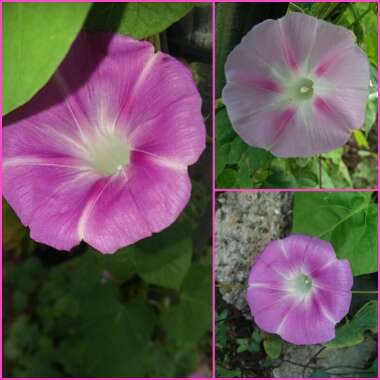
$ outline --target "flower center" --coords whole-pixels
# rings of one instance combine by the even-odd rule
[[[112,175],[123,169],[127,165],[129,164],[131,151],[130,146],[124,137],[116,134],[101,134],[99,133],[88,148],[88,155],[87,159],[90,165],[100,174],[106,176]]]
[[[297,101],[304,101],[310,99],[313,95],[314,91],[313,86],[314,84],[312,80],[305,78],[300,78],[295,84],[293,88],[292,94],[293,98]]]
[[[304,274],[299,274],[294,280],[294,284],[293,284],[296,291],[301,294],[304,295],[308,294],[311,290],[312,286],[313,286],[312,281],[310,277]]]

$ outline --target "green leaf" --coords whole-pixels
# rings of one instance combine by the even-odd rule
[[[192,183],[192,193],[191,198],[189,203],[182,214],[181,217],[185,220],[191,225],[193,230],[197,228],[201,219],[206,211],[207,204],[209,200],[209,196],[206,187],[200,182],[193,180]]]
[[[122,283],[130,279],[136,272],[136,268],[134,260],[133,253],[129,251],[122,250],[112,255],[105,255],[98,252],[91,248],[89,248],[85,254],[88,258],[88,262],[87,265],[92,266],[92,272],[98,276],[101,280],[103,273],[107,272],[111,275],[111,279],[118,283]]]
[[[212,297],[211,274],[211,266],[207,265],[193,264],[189,272],[184,281],[180,294],[180,302],[172,307],[163,318],[163,325],[166,330],[168,340],[174,344],[181,346],[194,344],[206,334],[211,328],[211,305]]]
[[[372,372],[373,372],[373,376],[370,377],[376,377],[377,379],[378,375],[378,359],[376,358],[373,362],[371,366],[367,369]]]
[[[282,351],[282,347],[283,343],[281,338],[277,335],[272,334],[267,336],[264,339],[264,343],[263,343],[265,351],[270,358],[272,359],[276,359],[280,357]]]
[[[341,193],[337,192],[331,193],[304,193],[300,192],[295,194],[293,216],[293,225],[292,232],[315,236],[331,242],[339,259],[349,259],[354,276],[369,273],[377,272],[377,206],[371,203],[371,193],[359,192],[347,193],[349,192]]]
[[[54,349],[57,354],[54,364],[63,369],[64,373],[74,374],[79,377],[146,377],[148,371],[145,360],[152,338],[153,330],[157,323],[157,315],[151,305],[147,301],[141,281],[131,281],[125,286],[121,295],[121,287],[113,280],[103,283],[98,271],[102,267],[93,253],[87,253],[83,255],[52,268],[44,280],[44,285],[38,296],[38,314],[41,326],[47,335],[54,337],[55,345]],[[112,257],[117,257],[117,253]]]
[[[251,337],[251,338],[254,342],[259,343],[261,343],[263,339],[262,334],[261,336],[260,330],[256,329],[252,332]]]
[[[226,345],[228,340],[227,334],[228,330],[227,325],[223,323],[220,323],[217,328],[216,331],[216,347],[219,348],[223,349]]]
[[[220,313],[216,312],[216,322],[221,322],[225,320],[226,319],[227,319],[229,313],[228,309],[222,309],[224,310]]]
[[[365,136],[362,131],[358,130],[355,130],[353,134],[355,139],[356,143],[361,147],[369,148],[368,142]]]
[[[55,71],[66,54],[79,31],[85,19],[91,3],[4,3],[3,8],[3,114],[6,114],[25,103],[44,85]]]
[[[217,128],[216,147],[216,166],[217,184],[219,188],[237,187],[242,188],[251,188],[253,184],[253,180],[255,176],[255,172],[261,169],[268,167],[274,158],[270,153],[264,150],[247,145],[236,133],[233,129],[229,120],[226,109],[222,108],[217,112],[216,117]],[[234,165],[234,169],[226,166],[228,165]]]
[[[16,290],[13,295],[13,305],[16,313],[20,313],[26,308],[28,301],[27,295],[23,292],[19,290]]]
[[[350,261],[354,275],[359,275],[378,271],[377,264],[377,220],[378,218],[377,205],[371,203],[368,208],[354,214],[348,220],[336,227],[331,237],[331,241],[336,251],[339,258],[345,258]]]
[[[377,157],[377,153],[370,153],[362,151],[358,151],[358,153],[360,160],[353,174],[352,178],[354,185],[354,187],[359,188],[375,188],[377,185],[377,171],[373,169],[376,167],[378,158]]]
[[[231,143],[235,138],[236,134],[233,130],[229,121],[226,109],[225,107],[221,107],[216,114],[216,176],[218,177],[223,171],[225,167],[229,162],[229,158],[231,147]]]
[[[378,305],[378,301],[370,301],[363,306],[355,315],[353,319],[344,325],[339,327],[336,331],[336,338],[332,341],[326,344],[326,347],[335,349],[338,348],[350,347],[360,343],[364,340],[364,333],[367,331],[372,331],[373,333],[377,333]]]
[[[139,39],[143,39],[152,36],[165,30],[172,24],[186,15],[195,6],[191,3],[140,3],[113,3],[107,4],[101,3],[95,5],[86,23],[85,28],[92,31],[108,31],[121,33]]]
[[[89,313],[85,312],[81,329],[83,335],[81,343],[81,354],[77,360],[77,365],[81,368],[80,373],[90,377],[94,376],[107,377],[125,377],[126,373],[130,377],[144,377],[146,372],[144,362],[155,323],[156,317],[151,306],[142,300],[136,300],[124,305],[115,305],[111,310],[107,310],[107,314],[92,313],[90,308]]]
[[[10,250],[20,254],[22,250],[22,243],[25,239],[28,233],[26,228],[22,224],[16,215],[8,204],[3,197],[2,202],[3,222],[2,226],[3,246],[6,251]]]
[[[220,188],[234,188],[236,183],[237,177],[237,171],[230,168],[226,168],[217,178],[217,187]]]
[[[15,359],[19,360],[22,356],[25,351],[32,351],[36,347],[39,334],[39,329],[36,323],[32,322],[30,317],[27,317],[25,314],[21,314],[12,324],[6,344],[5,356],[11,359]]]
[[[342,159],[343,152],[343,148],[339,148],[322,155],[322,165],[323,171],[327,173],[333,183],[332,187],[339,188],[352,188],[353,186],[350,174],[346,165]],[[322,187],[326,187],[324,177],[323,179]]]
[[[242,353],[243,352],[248,351],[249,347],[249,342],[247,338],[241,338],[243,339],[238,339],[236,340],[237,346],[236,352],[238,353]]]
[[[177,223],[169,228],[137,244],[133,247],[134,259],[136,267],[137,273],[148,283],[164,287],[175,289],[179,288],[191,265],[192,249],[191,231],[186,223]]]
[[[227,112],[226,108],[224,106],[220,106],[222,107],[217,111],[216,116],[216,138],[218,143],[226,143],[231,142],[235,139],[236,135],[236,133],[232,128]]]
[[[251,176],[251,170],[248,159],[243,159],[241,163],[240,164],[238,180],[239,184],[239,187],[244,188],[252,188],[252,184],[253,184]]]
[[[369,101],[368,101],[366,105],[365,121],[364,126],[365,133],[368,134],[372,127],[374,126],[377,119],[377,113],[378,105],[377,98],[374,99]]]
[[[240,378],[242,374],[240,369],[232,370],[226,369],[220,366],[218,366],[217,369],[217,377],[222,378]]]
[[[229,156],[231,149],[231,143],[229,143],[222,145],[218,145],[216,148],[216,176],[219,177],[223,172],[225,168],[228,163]]]
[[[230,143],[232,144],[230,153],[228,159],[228,163],[231,164],[239,163],[241,159],[243,154],[249,149],[249,146],[242,140],[237,136],[235,136],[234,140]]]
[[[326,153],[319,157],[315,156],[307,159],[294,158],[284,159],[273,159],[269,167],[270,170],[261,187],[272,188],[320,188],[343,188],[352,187],[352,182],[347,168],[342,159],[343,149],[338,149],[333,151]]]

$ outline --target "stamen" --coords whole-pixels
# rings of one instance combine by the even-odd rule
[[[87,154],[86,158],[91,167],[96,170],[100,174],[106,176],[113,175],[121,172],[124,167],[130,163],[130,146],[124,136],[120,136],[113,132],[106,133],[98,133],[94,138],[90,146],[87,147]]]

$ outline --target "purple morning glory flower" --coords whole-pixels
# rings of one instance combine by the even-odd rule
[[[3,170],[4,196],[24,224],[30,227],[31,238],[61,250],[69,250],[83,240],[103,253],[111,253],[163,229],[173,223],[188,202],[192,191],[187,167],[197,161],[205,146],[205,130],[201,109],[201,100],[189,69],[169,55],[155,52],[150,43],[115,34],[81,32],[60,67],[45,87],[29,102],[6,117],[3,132]]]
[[[304,14],[293,13],[277,20],[267,20],[255,26],[230,53],[225,66],[227,84],[223,90],[223,99],[234,129],[247,144],[266,149],[280,157],[304,157],[326,152],[344,145],[348,140],[353,130],[363,127],[369,82],[369,66],[367,57],[355,44],[355,35],[347,29]]]
[[[253,317],[257,325],[265,331],[278,334],[285,340],[294,344],[315,344],[330,341],[335,337],[335,326],[348,313],[351,301],[351,290],[353,283],[352,271],[348,260],[338,260],[331,244],[327,242],[314,237],[299,235],[292,235],[284,239],[273,241],[267,245],[251,269],[248,282],[247,300]]]

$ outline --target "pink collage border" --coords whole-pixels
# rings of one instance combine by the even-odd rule
[[[216,179],[215,174],[215,141],[216,131],[215,116],[212,119],[212,177],[212,215],[215,215],[216,207],[216,195],[220,192],[360,192],[369,192],[378,191],[378,185],[376,189],[296,189],[292,188],[268,189],[231,189],[215,188]],[[213,217],[212,228],[212,281],[213,285],[212,288],[212,378],[216,378],[216,357],[215,340],[216,336],[215,315],[216,306],[215,267],[215,250],[216,228],[215,217]],[[209,1],[199,0],[195,0],[192,2],[209,3],[212,5],[212,110],[215,110],[215,78],[216,72],[215,68],[216,38],[216,3],[228,3],[237,1],[225,0],[213,0]],[[50,1],[14,0],[7,0],[0,3],[17,2],[45,2],[49,3],[60,2],[87,2],[80,0],[54,0]],[[129,2],[169,2],[188,2],[181,0],[169,0],[165,1],[153,0],[145,0],[139,1],[133,0]],[[268,1],[270,0],[254,1],[241,0],[240,2],[271,2],[275,3],[286,2],[280,0]],[[371,2],[378,3],[377,0],[357,0],[353,2]],[[107,1],[95,0],[94,2],[125,2],[121,0]],[[1,25],[0,34],[2,30],[2,7],[0,7],[0,21]],[[0,186],[2,190],[2,175],[0,178]],[[322,2],[337,2],[332,0],[325,0]],[[0,271],[2,277],[2,263],[0,263]],[[2,374],[2,360],[0,366],[0,374]],[[0,146],[2,150],[2,139],[0,139]],[[1,323],[0,329],[2,338],[2,325]],[[1,358],[2,356],[2,344],[0,350]],[[90,378],[93,379],[109,379],[107,378]],[[380,228],[378,224],[378,236],[380,231]],[[2,64],[2,59],[0,59],[0,67]],[[378,184],[379,182],[379,169],[378,171]],[[2,306],[2,293],[0,296]],[[378,76],[379,78],[380,69],[378,69]],[[378,153],[380,153],[379,144],[378,146]],[[2,74],[2,69],[0,72],[0,79]],[[380,246],[378,242],[378,253]],[[295,0],[295,3],[302,1]],[[378,40],[378,47],[380,46]]]

